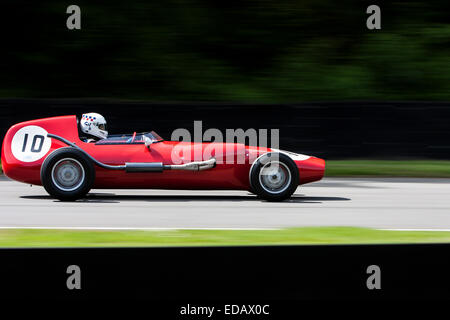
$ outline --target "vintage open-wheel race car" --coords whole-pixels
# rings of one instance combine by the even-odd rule
[[[318,158],[270,148],[251,146],[237,143],[166,141],[153,131],[141,133],[111,135],[104,139],[94,142],[85,142],[80,139],[77,116],[72,115],[33,120],[16,124],[9,129],[3,141],[1,158],[4,173],[10,178],[27,184],[42,185],[51,196],[64,201],[72,201],[83,197],[92,189],[118,189],[129,188],[152,189],[247,190],[266,200],[279,201],[289,198],[295,191],[299,185],[320,180],[324,175],[325,161]]]

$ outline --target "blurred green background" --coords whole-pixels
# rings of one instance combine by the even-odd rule
[[[280,103],[319,100],[450,100],[450,24],[448,20],[450,4],[445,0],[377,2],[381,9],[381,30],[367,30],[366,25],[368,1],[303,0],[299,1],[263,1],[249,0],[218,2],[202,0],[132,1],[75,1],[81,8],[81,30],[69,31],[66,27],[66,7],[72,3],[57,1],[42,1],[31,3],[19,0],[8,2],[2,6],[2,52],[0,80],[0,98],[35,98],[100,97],[156,101],[227,101]]]

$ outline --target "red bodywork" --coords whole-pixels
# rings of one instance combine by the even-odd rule
[[[127,162],[161,162],[165,164],[174,164],[172,157],[172,149],[177,145],[186,151],[185,154],[191,153],[191,161],[209,160],[201,158],[206,148],[219,150],[223,150],[223,156],[213,151],[211,155],[216,158],[217,164],[214,168],[203,171],[190,171],[170,170],[159,173],[150,172],[142,173],[129,173],[119,170],[110,170],[95,166],[96,176],[93,188],[145,188],[168,189],[226,189],[249,190],[249,172],[252,162],[260,155],[271,151],[270,148],[255,147],[234,143],[196,143],[172,141],[163,141],[152,144],[150,150],[143,144],[97,145],[93,143],[86,143],[80,140],[76,115],[70,115],[34,120],[20,123],[13,126],[9,129],[3,141],[1,160],[2,160],[3,172],[11,179],[30,184],[41,185],[40,174],[41,166],[46,156],[56,149],[68,146],[55,139],[51,139],[51,146],[49,151],[39,159],[33,162],[24,162],[15,158],[11,149],[12,140],[17,131],[24,127],[33,125],[41,127],[49,133],[60,136],[74,143],[100,162],[111,165],[122,165]],[[325,166],[325,161],[315,157],[310,157],[304,160],[294,160],[299,170],[300,184],[316,181],[323,177]],[[225,163],[230,156],[235,160],[233,164]],[[239,157],[245,161],[241,164],[236,163]],[[194,157],[200,154],[200,159]]]

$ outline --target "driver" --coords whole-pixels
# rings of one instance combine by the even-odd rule
[[[108,131],[106,129],[106,122],[105,118],[101,115],[97,113],[87,113],[83,114],[80,122],[80,127],[82,132],[88,136],[81,140],[87,142],[95,142],[101,139],[105,139],[108,135]]]

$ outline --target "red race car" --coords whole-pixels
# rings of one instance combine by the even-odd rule
[[[268,201],[279,201],[289,198],[299,185],[320,180],[324,175],[325,161],[318,158],[275,149],[252,146],[236,143],[166,141],[153,131],[138,134],[111,135],[104,139],[94,142],[85,142],[81,140],[77,116],[69,115],[35,120],[19,123],[9,129],[3,141],[1,160],[4,172],[9,178],[29,184],[42,185],[51,196],[64,201],[72,201],[83,197],[93,188],[122,188],[247,190]]]

